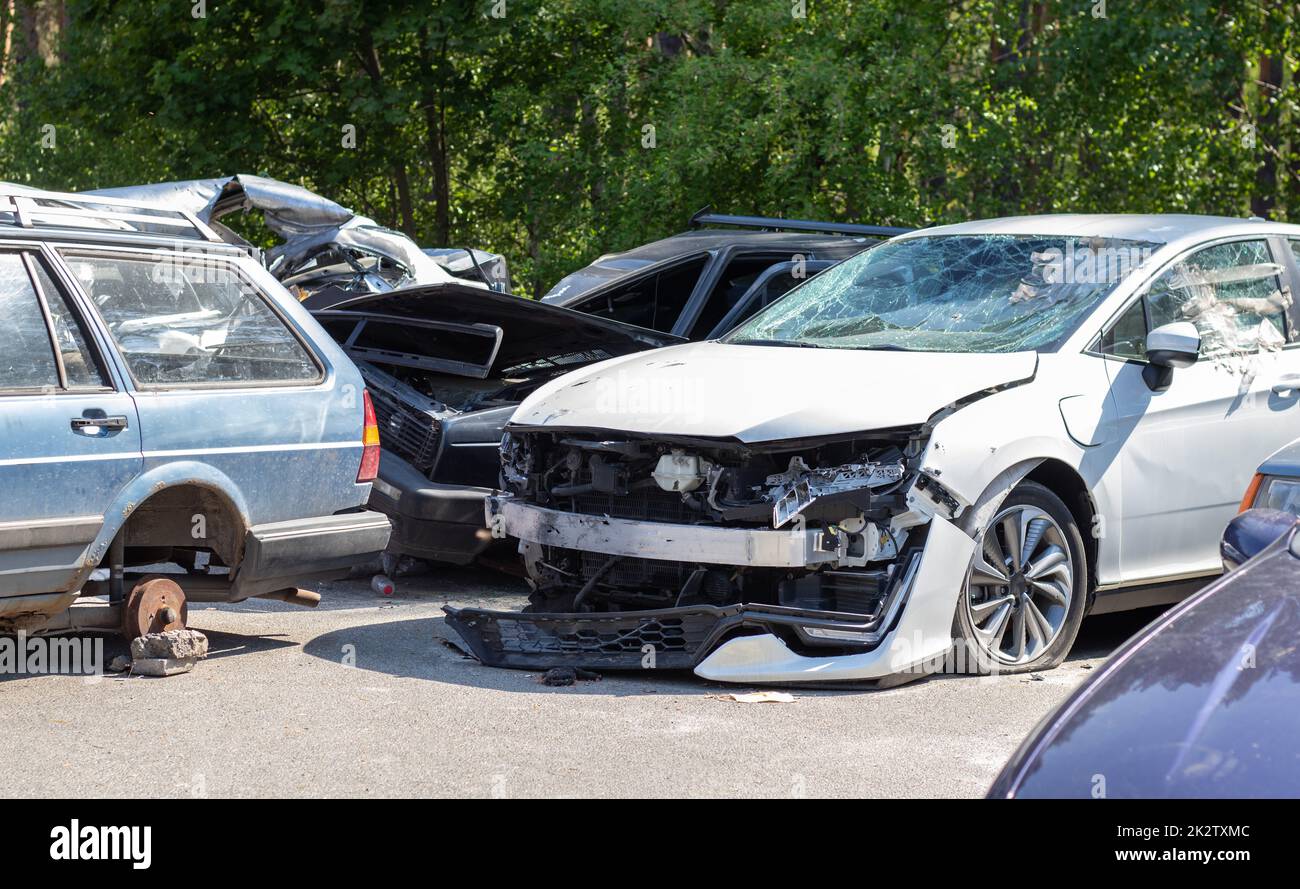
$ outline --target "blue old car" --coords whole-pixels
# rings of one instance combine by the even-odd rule
[[[257,261],[186,212],[116,199],[59,194],[0,184],[0,632],[117,627],[130,636],[184,625],[186,601],[237,601],[257,596],[313,605],[319,596],[297,589],[302,581],[336,576],[385,549],[391,531],[386,517],[365,509],[379,460],[378,431],[361,375],[339,346]],[[145,567],[177,562],[190,573],[150,576]]]

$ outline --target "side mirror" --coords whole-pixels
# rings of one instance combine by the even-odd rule
[[[1172,383],[1173,369],[1189,367],[1198,360],[1201,341],[1199,333],[1193,323],[1184,321],[1165,324],[1149,332],[1145,342],[1148,365],[1144,372],[1144,379],[1153,391],[1165,391]]]
[[[1288,532],[1297,523],[1297,516],[1286,512],[1264,508],[1255,508],[1243,511],[1231,520],[1223,532],[1220,545],[1220,551],[1225,571],[1231,571],[1255,556]]]

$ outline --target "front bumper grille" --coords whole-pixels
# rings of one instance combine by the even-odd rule
[[[500,612],[446,607],[447,621],[468,644],[473,654],[486,665],[525,668],[576,666],[587,668],[638,669],[653,663],[655,669],[689,669],[702,658],[725,623],[739,615],[743,606],[723,608],[703,606],[655,611],[566,615]],[[645,660],[650,649],[654,652],[653,662]]]
[[[699,605],[637,611],[571,614],[504,612],[444,606],[447,624],[462,638],[473,655],[485,665],[525,669],[564,667],[624,670],[693,668],[726,638],[738,632],[780,633],[798,638],[801,645],[843,647],[866,651],[883,641],[907,593],[907,585],[893,592],[894,605],[875,617],[751,603],[720,606]],[[646,658],[652,648],[654,660]],[[827,630],[839,635],[826,637]]]

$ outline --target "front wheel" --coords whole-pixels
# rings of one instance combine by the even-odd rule
[[[1059,665],[1074,643],[1083,615],[1088,581],[1086,555],[1081,534],[1068,508],[1052,491],[1034,482],[1023,482],[1011,491],[980,537],[954,619],[953,636],[962,650],[956,662],[968,671],[1017,673],[1048,669]]]

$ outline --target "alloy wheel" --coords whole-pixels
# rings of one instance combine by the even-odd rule
[[[1032,505],[1016,505],[1000,511],[986,529],[973,561],[963,601],[983,655],[1005,665],[1027,664],[1043,654],[1060,632],[1066,620],[1074,590],[1074,569],[1064,529],[1045,511]]]

